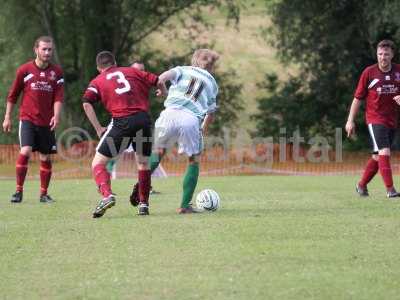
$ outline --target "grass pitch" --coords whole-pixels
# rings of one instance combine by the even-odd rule
[[[370,187],[371,198],[361,199],[354,194],[355,177],[326,177],[244,176],[240,177],[201,177],[197,191],[203,188],[212,188],[220,192],[222,208],[216,212],[197,215],[176,215],[175,208],[179,205],[181,178],[155,180],[152,185],[163,194],[151,196],[151,216],[140,218],[127,202],[130,182],[126,180],[113,181],[114,190],[117,194],[117,205],[108,211],[102,219],[91,219],[91,213],[99,198],[92,180],[53,180],[50,193],[58,202],[50,205],[38,203],[38,181],[27,181],[23,203],[12,205],[8,199],[14,189],[14,181],[0,181],[0,299],[397,299],[400,292],[400,202],[386,199],[380,178],[376,178]]]

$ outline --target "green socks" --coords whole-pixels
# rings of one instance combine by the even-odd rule
[[[158,154],[159,153],[152,153],[149,160],[150,168],[152,174],[153,172],[158,166],[160,162],[160,158]]]
[[[186,171],[183,182],[183,194],[182,199],[181,208],[187,208],[192,199],[194,191],[196,187],[198,179],[199,173],[199,166],[198,162],[193,164],[189,164]]]
[[[187,168],[183,181],[183,193],[181,205],[182,208],[187,208],[192,199],[197,183],[199,174],[199,163],[190,163]],[[160,158],[158,153],[152,153],[149,160],[150,168],[152,173],[158,166],[160,162]]]
[[[107,171],[111,174],[113,170],[116,163],[116,159],[111,159],[107,162],[106,167]]]

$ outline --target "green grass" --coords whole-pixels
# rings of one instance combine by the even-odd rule
[[[38,181],[27,181],[24,203],[12,205],[7,201],[14,188],[14,181],[2,181],[0,185],[0,267],[0,299],[397,299],[400,292],[400,258],[399,249],[400,227],[400,202],[386,200],[380,178],[376,178],[370,188],[371,198],[362,200],[353,193],[355,177],[327,177],[245,176],[241,177],[215,177],[201,178],[198,189],[210,187],[218,191],[222,199],[222,208],[216,212],[197,215],[175,215],[175,209],[179,203],[181,178],[157,179],[153,185],[163,194],[152,196],[151,216],[139,217],[126,201],[130,184],[127,180],[114,181],[114,190],[118,195],[117,205],[111,209],[100,219],[91,219],[91,212],[99,199],[92,180],[76,180],[53,181],[51,193],[58,203],[44,206],[38,202]]]

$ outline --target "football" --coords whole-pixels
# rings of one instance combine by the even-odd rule
[[[199,192],[196,197],[196,205],[198,209],[210,211],[214,211],[218,209],[220,205],[220,198],[216,191],[210,189],[206,189]]]

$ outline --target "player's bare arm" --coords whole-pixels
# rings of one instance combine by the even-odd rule
[[[95,129],[98,136],[98,137],[102,137],[101,136],[106,129],[104,126],[103,128],[99,122],[92,104],[86,102],[82,104],[86,115],[94,128]]]
[[[208,129],[209,125],[213,122],[215,118],[215,114],[213,113],[208,113],[205,117],[201,127],[202,129],[203,135],[207,135],[208,131]]]
[[[14,105],[15,104],[11,102],[7,102],[6,110],[4,119],[3,124],[3,131],[6,132],[10,132],[11,130],[11,123],[12,125],[11,118],[12,112]]]
[[[156,93],[157,96],[166,96],[168,95],[168,91],[166,87],[166,82],[169,81],[173,80],[176,76],[176,72],[172,70],[168,70],[160,75],[157,83],[158,89]]]
[[[160,80],[157,84],[156,96],[158,97],[162,97],[165,96],[165,98],[168,94],[168,90],[165,84],[165,82],[160,82]]]
[[[352,136],[355,132],[355,123],[354,121],[357,114],[359,110],[361,103],[360,99],[354,98],[350,108],[350,110],[347,122],[345,126],[345,129],[348,137]]]
[[[51,130],[54,130],[58,125],[60,121],[60,116],[62,108],[62,102],[58,101],[57,100],[54,104],[54,115],[51,119],[50,124]]]

